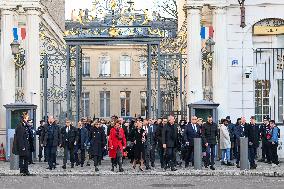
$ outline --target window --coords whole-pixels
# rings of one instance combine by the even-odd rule
[[[278,122],[283,122],[283,80],[278,80]]]
[[[101,91],[100,94],[100,117],[110,117],[110,91]]]
[[[90,94],[89,92],[85,92],[83,93],[82,94],[82,102],[81,100],[82,107],[82,111],[83,117],[89,117],[90,115]]]
[[[146,116],[146,101],[147,97],[146,96],[146,92],[144,91],[142,92],[140,92],[141,106],[141,116]]]
[[[145,77],[143,76],[147,76],[147,59],[143,57],[141,57],[140,62],[140,76]]]
[[[130,116],[130,96],[131,92],[127,91],[129,92],[120,92],[121,109],[121,116]]]
[[[82,76],[85,77],[90,77],[90,57],[83,57],[82,62]]]
[[[104,57],[100,57],[100,72],[99,77],[109,77],[111,76],[110,69],[110,58],[106,56],[102,56]]]
[[[120,62],[120,76],[123,77],[127,77],[131,76],[131,60],[130,56],[125,55],[121,57]]]
[[[267,80],[259,80],[255,81],[255,109],[256,121],[258,122],[262,122],[263,118],[263,116],[271,114],[270,113],[269,98],[270,86],[270,82]]]

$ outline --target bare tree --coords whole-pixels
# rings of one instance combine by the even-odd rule
[[[158,6],[158,10],[163,16],[164,17],[169,17],[175,19],[177,22],[178,18],[178,9],[177,0],[159,0]]]

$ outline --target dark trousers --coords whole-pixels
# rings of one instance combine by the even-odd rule
[[[250,166],[253,167],[251,166],[255,166],[255,160],[257,152],[257,148],[255,147],[249,146],[248,149]]]
[[[45,147],[47,152],[47,159],[49,167],[50,168],[52,168],[56,166],[56,147],[48,146],[49,147]]]
[[[29,157],[28,161],[30,164],[33,163],[33,152],[31,150],[29,153]]]
[[[122,169],[122,153],[119,148],[118,150],[117,148],[116,157],[117,158],[113,158],[111,159],[112,167],[116,166],[118,164],[120,169],[121,167]]]
[[[239,164],[240,160],[240,145],[236,145],[236,164]]]
[[[67,160],[68,154],[69,154],[71,165],[74,165],[74,149],[73,147],[69,147],[69,145],[66,145],[64,148],[64,154],[63,161],[63,165],[66,165],[67,164]]]
[[[75,146],[74,157],[75,155],[75,162],[78,164],[84,165],[85,157],[85,149],[83,149],[79,146]],[[79,157],[78,153],[80,149],[80,160],[82,161],[79,161]]]
[[[191,162],[193,166],[194,162],[193,160],[194,152],[194,146],[188,146],[187,149],[185,156],[185,166],[188,166],[189,164],[189,162]]]
[[[47,159],[46,156],[47,152],[46,154],[46,148],[41,146],[40,144],[39,147],[39,151],[38,158],[41,160],[43,157],[44,156],[45,161]],[[43,152],[44,152],[44,153],[43,154]]]
[[[28,169],[28,163],[29,157],[27,156],[19,156],[19,163],[20,173],[28,173],[29,172]]]
[[[209,144],[207,147],[206,154],[206,161],[207,163],[205,164],[213,166],[215,163],[215,146],[217,145],[213,144]]]
[[[231,143],[230,158],[231,160],[235,159],[237,155],[236,150],[236,142],[235,144],[234,139],[231,139]]]
[[[267,141],[264,143],[264,145],[266,158],[267,160],[267,162],[271,162],[272,160],[272,143]]]
[[[266,145],[267,141],[262,140],[262,148],[261,146],[262,152],[262,160],[265,160],[266,158],[267,150]]]
[[[101,160],[102,156],[98,156],[96,154],[93,158],[94,162],[94,166],[97,167],[99,164]]]
[[[164,149],[161,147],[158,148],[158,149],[160,161],[161,167],[163,168],[165,164],[165,160],[164,156],[165,154],[164,153]]]
[[[145,163],[146,167],[149,167],[150,166],[150,162],[153,163],[155,162],[155,146],[150,147],[152,148],[148,147],[146,147],[145,150]]]
[[[175,159],[174,161],[175,157],[175,148],[169,147],[167,147],[166,150],[166,167],[167,165],[170,166],[172,168],[173,168],[175,164]]]
[[[277,151],[278,145],[279,144],[274,143],[276,144],[272,144],[271,147],[271,159],[272,163],[279,165],[277,164],[279,164]]]

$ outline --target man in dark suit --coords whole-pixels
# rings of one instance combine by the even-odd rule
[[[19,155],[19,162],[20,172],[23,176],[27,176],[31,174],[29,172],[28,169],[28,164],[30,151],[29,136],[29,127],[28,123],[29,117],[28,113],[24,112],[22,116],[22,120],[21,121],[18,125],[15,130],[15,135],[13,148],[13,152],[15,155]]]
[[[41,120],[40,122],[40,126],[38,128],[36,132],[36,135],[38,135],[39,144],[40,144],[39,147],[39,153],[38,155],[39,161],[40,163],[43,156],[43,151],[44,153],[44,160],[46,163],[46,149],[44,149],[40,143],[41,140],[42,136],[42,135],[44,128],[45,123],[44,120]]]
[[[167,124],[167,118],[163,118],[162,120],[161,118],[159,122],[158,120],[155,136],[157,143],[157,147],[160,159],[161,168],[163,169],[165,166],[165,162],[164,153],[165,149],[163,148],[162,137],[163,130]]]
[[[41,145],[46,148],[47,155],[47,159],[49,167],[46,169],[50,169],[51,170],[56,168],[56,154],[57,148],[61,143],[60,129],[52,115],[48,117],[48,122],[44,127],[42,138]]]
[[[151,167],[155,167],[155,155],[156,141],[155,134],[156,130],[156,126],[154,124],[151,119],[149,119],[147,125],[148,125],[147,128],[146,133],[147,131],[147,137],[146,142],[147,148],[145,149],[146,157],[146,170],[150,169],[150,164],[151,162]]]
[[[249,153],[250,169],[256,169],[257,165],[255,163],[255,158],[257,153],[257,149],[259,146],[259,127],[260,126],[256,125],[256,121],[254,116],[251,116],[250,120],[250,124],[245,127],[245,137],[249,138],[248,139],[248,147]]]
[[[240,138],[245,137],[245,127],[247,127],[246,121],[245,117],[242,117],[241,120],[240,125],[236,125],[235,128],[234,135],[235,133],[236,143],[236,148],[237,146],[236,151],[237,149],[236,153],[237,157],[236,158],[236,167],[239,168],[240,168],[239,161],[240,163]]]
[[[89,134],[88,130],[84,127],[81,121],[79,121],[78,126],[78,134],[76,142],[75,151],[74,150],[76,166],[80,165],[81,163],[81,167],[83,167],[85,159],[85,150],[87,146],[89,139]],[[80,155],[81,153],[80,159],[81,161],[79,162],[78,152],[80,149]]]
[[[215,170],[214,163],[215,165],[214,159],[215,161],[215,150],[217,142],[218,131],[218,127],[216,123],[213,122],[213,118],[210,114],[207,119],[207,122],[203,125],[204,129],[205,145],[207,147],[206,154],[206,165],[209,165],[210,163],[210,168],[211,170]]]
[[[178,170],[174,167],[175,163],[174,161],[175,155],[175,148],[177,147],[178,131],[176,123],[175,125],[175,120],[174,116],[169,116],[168,120],[168,124],[164,127],[162,134],[162,141],[163,147],[166,151],[166,162],[167,162],[164,168],[167,169],[167,165],[169,165],[171,167],[171,171],[175,171]]]
[[[270,131],[269,116],[264,116],[263,120],[263,124],[260,127],[259,135],[260,135],[262,143],[262,158],[258,161],[261,162],[267,162],[271,161],[269,160],[269,156],[267,156],[269,151],[270,146],[269,145],[269,141],[267,139],[267,135],[269,132]]]
[[[71,168],[74,168],[74,148],[76,144],[76,141],[78,141],[77,137],[78,137],[77,133],[77,129],[72,125],[71,126],[71,121],[67,119],[66,122],[66,126],[61,129],[61,147],[64,148],[64,153],[63,164],[62,168],[65,169],[66,169],[67,160],[68,152],[69,154],[71,164]]]
[[[185,128],[183,135],[184,140],[187,148],[187,151],[185,157],[185,167],[186,169],[189,165],[190,160],[192,163],[192,167],[194,164],[193,160],[194,146],[194,138],[201,138],[201,129],[199,125],[197,123],[197,118],[196,116],[192,116],[191,121]]]

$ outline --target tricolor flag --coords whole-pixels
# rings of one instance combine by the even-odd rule
[[[201,30],[200,34],[202,39],[206,39],[204,40],[211,38],[209,37],[213,38],[214,30],[213,31],[213,26],[208,26],[210,27],[202,27]]]
[[[14,40],[18,41],[19,39],[24,40],[25,40],[26,36],[26,28],[19,28],[15,27],[14,29],[13,27],[13,34]]]

